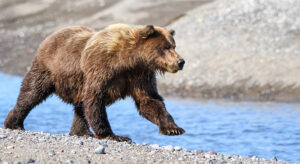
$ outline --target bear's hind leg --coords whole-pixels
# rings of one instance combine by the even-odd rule
[[[45,99],[54,91],[54,87],[52,84],[50,80],[50,72],[49,72],[44,69],[40,68],[39,65],[35,62],[33,62],[31,69],[27,74],[24,79],[21,86],[20,93],[18,97],[17,102],[14,108],[9,113],[4,123],[4,128],[15,129],[24,130],[23,122],[31,110],[33,108],[40,103]]]
[[[90,131],[89,126],[86,119],[85,120],[84,112],[83,108],[80,106],[75,106],[74,111],[74,117],[71,129],[70,135],[83,136],[88,136],[92,137],[94,136],[92,132]]]

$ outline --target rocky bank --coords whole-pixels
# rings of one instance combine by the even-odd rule
[[[188,14],[169,26],[176,29],[177,50],[186,60],[186,64],[184,70],[175,75],[171,74],[166,74],[164,79],[160,80],[160,87],[162,92],[169,95],[186,96],[198,98],[220,98],[240,100],[287,101],[299,102],[300,98],[300,1],[296,0],[288,0],[284,1],[278,0],[219,0],[201,6],[187,13]]]

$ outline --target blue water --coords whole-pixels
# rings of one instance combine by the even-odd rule
[[[168,136],[160,135],[156,126],[139,116],[132,100],[128,98],[127,100],[119,101],[108,108],[108,116],[113,130],[116,134],[131,137],[135,143],[142,143],[166,145],[177,145],[187,149],[208,151],[213,150],[220,153],[250,156],[256,156],[270,159],[275,156],[280,160],[298,162],[300,162],[300,104],[291,104],[271,102],[262,103],[246,102],[217,102],[213,101],[205,102],[200,102],[184,100],[168,99],[165,102],[168,110],[174,118],[177,124],[186,130],[186,134],[179,136]],[[41,131],[53,133],[60,133],[64,134],[69,132],[73,118],[72,106],[64,103],[55,96],[53,96],[43,103],[35,108],[29,115],[25,121],[25,129],[33,131]],[[12,109],[16,101],[21,82],[21,77],[0,73],[0,127],[3,127],[3,123],[6,116],[10,109]]]

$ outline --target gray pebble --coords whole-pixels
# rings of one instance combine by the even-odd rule
[[[209,164],[216,164],[217,162],[217,160],[215,159],[211,159],[213,160],[209,160]]]
[[[251,158],[254,162],[256,160],[256,156],[252,156]]]
[[[5,135],[0,135],[0,139],[3,139],[8,137]]]
[[[74,150],[71,151],[72,154],[76,154],[77,152]]]
[[[214,151],[209,151],[208,153],[211,155],[216,155],[218,154]]]
[[[54,156],[55,154],[56,153],[52,150],[48,155],[50,156]]]
[[[152,155],[158,152],[157,150],[153,150],[149,153]]]
[[[29,158],[27,162],[28,163],[35,163],[35,160],[31,158]]]
[[[42,138],[38,140],[40,141],[38,142],[45,142],[46,140]]]
[[[16,140],[18,141],[23,139],[23,137],[19,136],[19,138],[18,136]]]
[[[183,149],[179,146],[175,146],[174,149],[175,151],[179,151]]]
[[[93,153],[100,154],[105,154],[105,147],[101,145],[93,151],[95,152]]]
[[[278,161],[275,155],[272,159],[274,161]]]
[[[203,153],[203,150],[197,150],[196,153],[198,155]]]
[[[204,156],[204,157],[209,159],[210,157],[211,159],[211,155],[206,153]]]

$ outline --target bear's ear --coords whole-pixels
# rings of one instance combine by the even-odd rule
[[[142,32],[140,33],[143,39],[147,39],[148,38],[155,33],[155,30],[153,25],[148,25],[140,31]]]
[[[169,32],[173,37],[175,34],[175,30],[171,29],[170,28]]]

